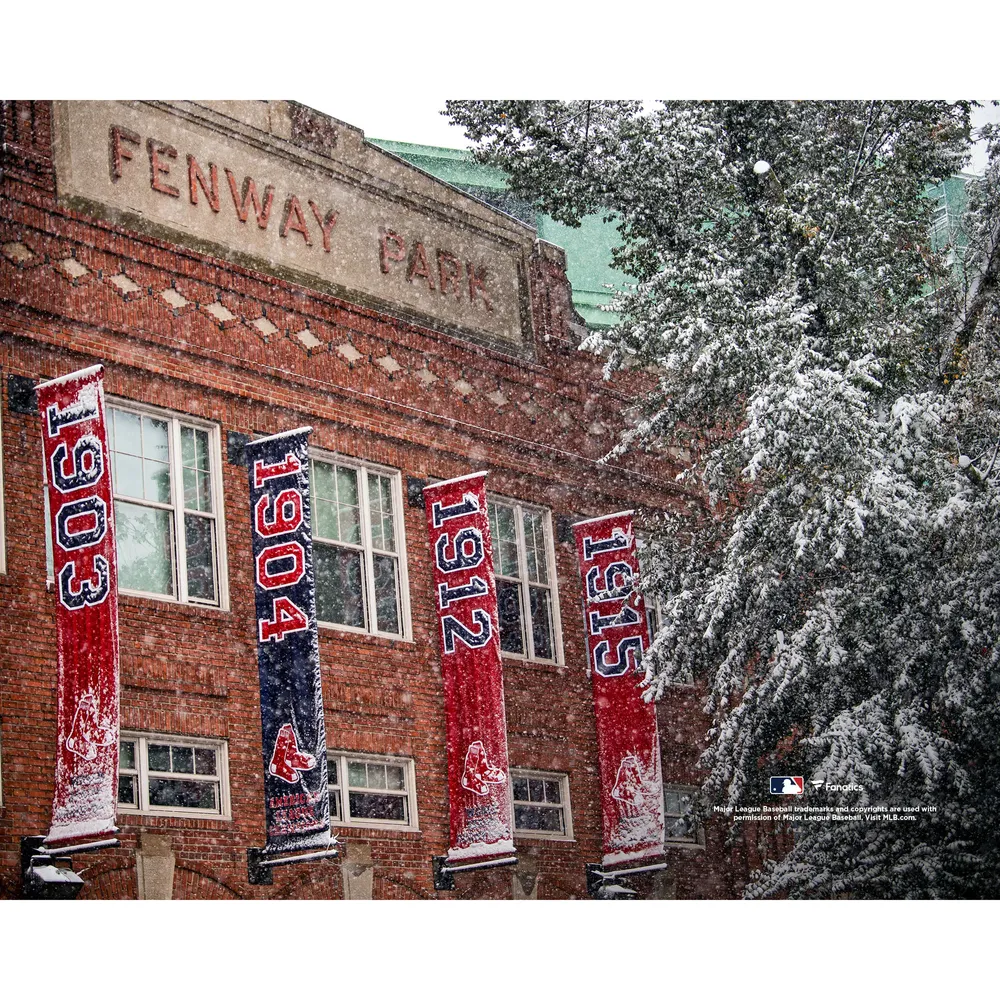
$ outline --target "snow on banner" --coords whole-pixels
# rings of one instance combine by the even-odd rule
[[[327,847],[331,841],[326,745],[316,618],[308,447],[309,426],[247,443],[260,695],[267,853]]]
[[[424,488],[439,623],[446,716],[450,813],[449,861],[510,854],[514,851],[508,783],[508,759],[497,602],[492,545],[487,515],[484,471]]]
[[[609,865],[661,855],[664,850],[664,805],[658,733],[654,705],[643,700],[637,677],[647,629],[644,600],[637,586],[638,564],[630,510],[574,524],[583,587],[590,673],[592,677],[598,743],[603,829],[604,865]]]
[[[57,653],[57,731],[55,784],[51,826],[45,842],[50,844],[115,833],[119,744],[119,650],[116,555],[111,474],[103,394],[103,367],[95,366],[38,385],[36,392],[42,424],[43,451],[49,500],[57,604],[56,625]]]

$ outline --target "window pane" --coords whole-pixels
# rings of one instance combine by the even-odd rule
[[[395,551],[394,526],[392,512],[391,482],[389,478],[369,472],[368,477],[369,505],[371,521],[372,543],[374,548],[392,552]]]
[[[544,516],[538,511],[523,511],[523,525],[525,540],[528,577],[531,582],[548,584],[548,576],[544,534]]]
[[[336,505],[331,502],[317,498],[313,505],[315,521],[314,536],[335,541],[339,539],[339,530]]]
[[[545,790],[545,801],[549,803],[557,804],[561,803],[560,782],[556,780],[547,780],[544,782]]]
[[[136,780],[135,776],[129,775],[119,775],[117,802],[122,804],[136,805]]]
[[[341,800],[341,794],[339,790],[335,789],[331,789],[329,794],[330,800],[330,815],[331,821],[338,821],[343,819],[340,806]]]
[[[396,634],[400,634],[399,614],[397,594],[397,561],[395,557],[377,555],[373,557],[377,630]]]
[[[328,783],[332,785],[339,785],[338,776],[338,763],[336,759],[330,759],[328,762]]]
[[[367,776],[366,765],[364,762],[350,761],[348,764],[348,782],[350,786],[363,788],[367,786]]]
[[[150,804],[156,806],[205,809],[217,810],[216,784],[212,782],[189,781],[159,778],[149,778],[149,794]]]
[[[194,774],[194,756],[192,748],[174,746],[172,749],[172,764],[171,771],[178,773],[183,773]]]
[[[496,564],[495,569],[499,575],[518,577],[518,568],[516,531],[514,511],[511,507],[491,502],[489,506],[490,523]]]
[[[114,442],[113,447],[118,453],[138,456],[142,456],[141,421],[140,416],[125,411],[113,409],[114,419]]]
[[[188,596],[193,599],[216,602],[215,576],[215,556],[214,547],[215,523],[211,519],[191,514],[184,514]]]
[[[119,585],[121,589],[168,595],[173,595],[172,562],[173,543],[171,513],[165,510],[153,509],[116,500],[115,509]]]
[[[171,770],[170,763],[170,749],[169,745],[148,744],[148,766],[151,771],[169,772]]]
[[[153,418],[142,417],[143,489],[142,496],[146,499],[162,503],[171,503],[169,460],[168,425],[165,421]]]
[[[400,822],[404,824],[407,820],[406,813],[406,797],[395,795],[380,795],[375,793],[355,792],[351,791],[349,795],[350,809],[352,819],[368,819]]]
[[[315,544],[314,549],[317,613],[320,621],[365,628],[361,552],[324,544]]]
[[[352,544],[361,544],[360,517],[357,477],[356,470],[340,467],[336,467],[336,484],[338,511],[339,532],[337,536],[338,540]]]
[[[521,801],[527,801],[528,797],[528,787],[527,778],[521,777],[515,777],[512,779],[513,795],[513,799]]]
[[[551,808],[532,806],[515,805],[514,810],[515,829],[520,830],[540,831],[560,834],[564,833],[563,814],[561,808]]]
[[[501,648],[503,652],[524,654],[524,642],[522,626],[521,601],[521,591],[519,583],[496,579]]]
[[[113,477],[113,490],[117,494],[143,499],[143,481],[142,458],[121,454],[116,454],[114,458]]]
[[[544,802],[544,784],[542,779],[533,778],[529,778],[528,782],[529,790],[529,801],[534,802]]]
[[[542,659],[554,659],[551,621],[550,592],[546,589],[529,587],[529,595],[531,615],[532,637],[535,657]]]
[[[121,741],[119,747],[119,766],[120,770],[135,770],[135,744],[131,741]]]
[[[401,791],[405,789],[405,776],[403,767],[395,765],[386,765],[385,769],[388,789]]]
[[[374,789],[386,789],[386,784],[385,765],[370,763],[367,766],[367,787]]]
[[[209,748],[198,748],[194,749],[196,773],[200,775],[214,775],[217,773],[216,750]]]

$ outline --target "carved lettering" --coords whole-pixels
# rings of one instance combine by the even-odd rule
[[[330,253],[330,235],[337,221],[339,213],[333,209],[327,212],[325,218],[317,205],[310,199],[308,203],[321,229],[323,246],[325,252]]]
[[[461,297],[460,283],[462,272],[462,262],[448,251],[438,249],[437,253],[440,287],[441,295],[447,295],[449,285],[453,287],[456,297]],[[446,263],[448,267],[446,272]]]
[[[290,230],[300,232],[307,246],[312,245],[305,218],[298,199],[295,195],[290,195],[286,201],[281,225],[279,229],[279,235],[286,239]]]
[[[266,229],[274,195],[274,189],[272,185],[267,185],[262,205],[253,177],[245,176],[242,188],[242,194],[239,193],[235,176],[228,167],[225,171],[239,220],[244,224],[247,220],[250,207],[252,206],[260,229]]]
[[[198,185],[200,185],[213,212],[218,213],[220,209],[220,200],[218,188],[218,169],[215,163],[209,163],[209,180],[206,184],[206,179],[197,161],[193,155],[187,154],[190,204],[198,204]]]
[[[141,142],[141,137],[131,130],[117,125],[112,125],[109,130],[109,171],[112,182],[117,182],[122,176],[123,160],[133,160],[133,152],[121,144],[123,140],[138,147]]]
[[[160,159],[161,154],[170,159],[176,159],[178,155],[176,148],[170,145],[161,143],[157,139],[149,138],[146,143],[150,162],[150,181],[152,189],[173,197],[179,197],[180,193],[178,188],[164,181],[160,176],[167,177],[170,171],[170,164]]]
[[[403,261],[406,257],[404,240],[397,233],[387,230],[382,235],[380,241],[380,265],[383,273],[388,273],[390,269],[390,261]]]
[[[408,268],[406,277],[408,282],[413,282],[414,277],[422,277],[426,280],[429,290],[434,291],[435,285],[427,261],[425,249],[421,242],[416,242],[410,252]]]
[[[493,312],[493,305],[487,293],[485,285],[486,275],[486,266],[480,265],[477,270],[471,261],[467,263],[469,295],[470,301],[474,304],[476,301],[476,293],[478,290],[487,312]]]

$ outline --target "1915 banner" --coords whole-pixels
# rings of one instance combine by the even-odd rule
[[[484,471],[424,488],[439,624],[446,712],[451,833],[448,859],[468,859],[508,854],[514,851],[508,784],[508,760],[496,588],[485,492]]]
[[[642,699],[638,673],[641,655],[646,644],[647,628],[644,600],[638,588],[638,565],[630,510],[578,523],[574,527],[583,584],[589,661],[593,687],[599,755],[605,865],[662,855],[664,848],[664,808],[659,743],[654,705]]]
[[[57,601],[57,740],[54,801],[47,844],[116,832],[119,732],[119,657],[117,571],[111,474],[103,394],[103,367],[95,366],[38,385],[36,391],[41,420]]]
[[[267,853],[327,847],[331,840],[325,731],[318,646],[312,541],[308,444],[309,426],[247,443],[246,450],[249,475],[264,778]]]

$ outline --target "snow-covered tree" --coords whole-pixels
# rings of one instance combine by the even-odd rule
[[[661,597],[664,624],[645,660],[651,697],[691,670],[706,679],[712,724],[703,801],[738,807],[768,800],[768,774],[797,774],[864,789],[849,793],[812,792],[807,801],[921,807],[911,821],[801,823],[790,854],[759,872],[746,891],[752,896],[971,897],[1000,895],[1000,306],[1000,141],[994,133],[987,175],[972,192],[964,279],[930,243],[928,185],[959,171],[970,148],[969,102],[669,102],[651,109],[637,102],[453,101],[447,111],[478,144],[479,155],[508,171],[513,189],[569,225],[593,211],[616,219],[622,240],[615,262],[635,279],[635,287],[615,301],[622,320],[609,332],[594,333],[583,346],[604,353],[608,371],[638,364],[657,374],[657,389],[636,404],[635,422],[615,451],[693,443],[697,459],[683,478],[709,495],[714,515],[699,524],[666,517],[649,552],[647,582]]]

